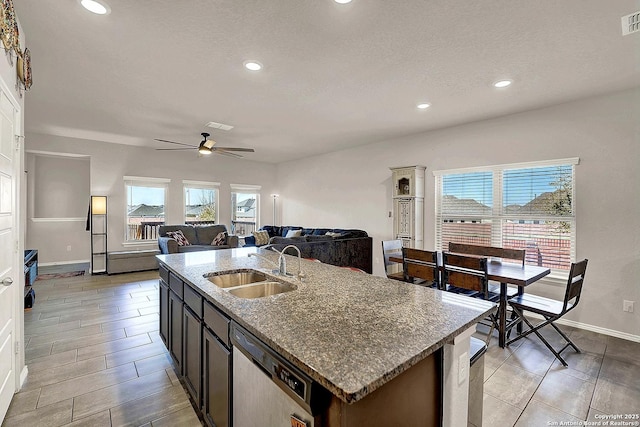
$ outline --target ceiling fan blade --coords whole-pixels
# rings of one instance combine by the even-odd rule
[[[243,156],[230,152],[227,151],[217,150],[216,147],[212,148],[212,152],[214,152],[217,154],[223,155],[236,158],[242,158]]]
[[[255,150],[251,148],[243,148],[223,147],[216,147],[218,146],[214,147],[218,150],[227,151],[249,152],[255,152]]]
[[[197,149],[197,147],[193,147],[189,148],[160,148],[154,149],[157,151],[171,151],[188,150]]]
[[[183,145],[185,146],[197,148],[198,147],[193,146],[193,145],[177,142],[167,140],[159,139],[153,139],[156,141],[170,143],[174,144]]]

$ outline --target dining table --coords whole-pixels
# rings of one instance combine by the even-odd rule
[[[524,294],[524,288],[529,285],[550,274],[550,268],[539,266],[525,265],[494,260],[490,260],[487,264],[487,272],[489,281],[495,281],[500,283],[499,304],[498,315],[499,313],[498,326],[498,342],[500,347],[504,348],[506,344],[507,328],[507,291],[508,285],[513,285],[518,287],[518,295]],[[403,259],[397,256],[392,256],[388,259],[393,262],[402,263]],[[442,269],[441,253],[439,253],[438,259],[440,267]],[[522,324],[518,324],[519,329]]]
[[[491,261],[487,263],[488,280],[500,282],[499,307],[498,314],[499,312],[498,340],[500,348],[504,348],[506,344],[507,326],[507,288],[509,284],[517,286],[519,295],[524,294],[524,287],[529,285],[550,274],[551,270],[546,267],[519,264],[496,261]],[[521,323],[517,326],[521,327]]]

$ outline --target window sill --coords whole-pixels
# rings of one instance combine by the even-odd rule
[[[127,241],[122,243],[122,246],[126,247],[137,246],[157,246],[159,241],[155,240],[141,240],[139,241]]]

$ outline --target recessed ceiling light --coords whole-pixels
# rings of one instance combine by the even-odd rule
[[[428,103],[418,103],[416,107],[423,110],[428,108],[432,105]]]
[[[258,71],[262,69],[263,67],[264,66],[260,63],[256,61],[251,60],[249,61],[245,61],[244,64],[245,68],[251,71]]]
[[[80,0],[80,4],[86,9],[95,14],[104,15],[110,13],[110,9],[108,5],[102,1],[90,0]]]
[[[513,83],[512,82],[511,80],[501,80],[494,83],[494,87],[499,88],[504,88],[509,86]]]
[[[342,4],[346,4],[351,2],[353,0],[333,0],[337,3]]]

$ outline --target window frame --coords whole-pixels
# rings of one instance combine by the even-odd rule
[[[444,250],[442,241],[443,237],[442,224],[447,217],[460,218],[466,216],[466,220],[491,220],[490,246],[503,247],[504,226],[507,221],[521,221],[558,220],[567,221],[570,225],[569,237],[570,245],[570,262],[574,262],[576,258],[576,229],[577,225],[576,216],[576,171],[575,166],[579,164],[579,158],[572,158],[497,165],[433,171],[435,179],[435,223],[434,242],[436,250]],[[504,213],[504,176],[506,171],[522,169],[544,168],[555,166],[571,166],[571,214],[559,216],[550,215],[546,217],[540,214]],[[491,173],[492,186],[491,213],[487,215],[449,215],[443,212],[443,185],[445,176],[487,172]],[[552,277],[566,277],[567,270],[559,268],[552,268]]]
[[[215,195],[215,214],[214,223],[219,225],[220,199],[220,191],[219,189],[221,183],[217,182],[199,181],[187,180],[182,180],[183,187],[182,191],[183,195],[183,219],[186,224],[187,220],[187,199],[186,192],[187,188],[190,188],[198,190],[213,190]]]
[[[260,194],[261,186],[257,185],[239,184],[230,184],[231,210],[231,233],[236,234],[234,221],[237,209],[233,199],[233,194],[251,194],[256,196],[255,209],[255,230],[258,230],[260,227]]]
[[[157,244],[157,238],[147,239],[129,239],[128,226],[129,228],[129,212],[128,208],[129,204],[129,186],[137,187],[160,188],[164,189],[164,198],[163,202],[164,212],[164,224],[167,220],[167,202],[169,198],[169,185],[171,180],[167,178],[141,177],[135,176],[123,176],[124,186],[124,197],[125,201],[124,206],[124,236],[123,245]]]

